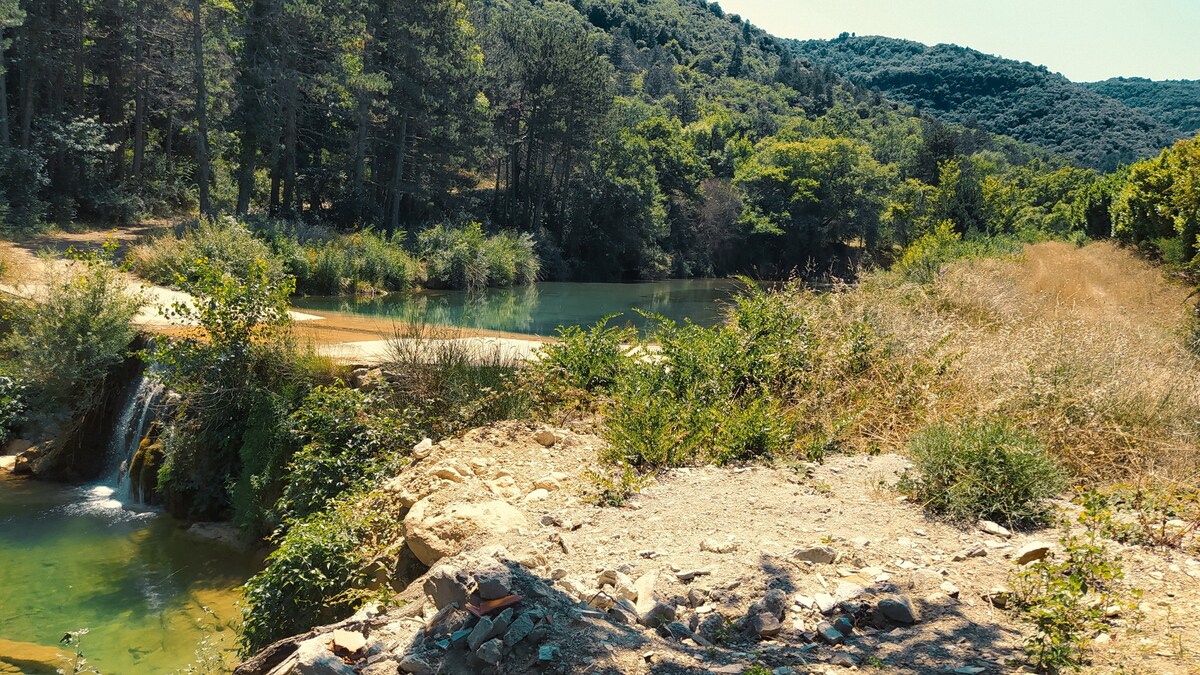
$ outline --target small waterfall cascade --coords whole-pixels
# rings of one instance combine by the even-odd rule
[[[156,432],[166,394],[164,384],[150,372],[144,372],[134,381],[120,415],[114,422],[112,434],[107,449],[108,464],[105,473],[105,484],[113,489],[112,498],[126,505],[145,501],[135,476],[131,477],[131,469],[145,458],[138,455],[143,441]]]

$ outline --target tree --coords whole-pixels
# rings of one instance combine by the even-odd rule
[[[757,240],[760,259],[780,270],[790,264],[828,257],[836,246],[858,241],[870,252],[876,248],[879,238],[879,224],[886,192],[892,179],[892,172],[874,160],[867,144],[844,138],[815,138],[792,141],[769,138],[760,143],[753,156],[738,167],[734,181],[741,191],[745,209],[742,218]]]

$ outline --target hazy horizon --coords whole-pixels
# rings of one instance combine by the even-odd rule
[[[1200,79],[1200,42],[1194,35],[1200,24],[1200,4],[1182,0],[1148,0],[1137,7],[1116,0],[1070,1],[1049,3],[1032,0],[1008,0],[999,3],[982,0],[843,0],[837,3],[808,0],[720,0],[725,12],[738,14],[776,36],[800,39],[830,39],[844,32],[908,39],[930,44],[952,43],[1002,57],[1042,65],[1079,83],[1117,77],[1143,77],[1153,79]]]

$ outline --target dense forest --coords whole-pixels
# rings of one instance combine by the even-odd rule
[[[1043,71],[962,50],[867,38],[800,44],[780,40],[703,0],[508,2],[324,0],[3,0],[4,77],[0,79],[0,189],[5,228],[22,231],[74,220],[108,224],[189,213],[273,220],[272,230],[317,223],[342,231],[373,230],[412,250],[422,230],[481,225],[486,233],[514,232],[535,242],[542,278],[616,280],[749,272],[764,275],[839,272],[864,259],[883,258],[944,220],[962,232],[1111,231],[1101,176],[1033,147],[974,127],[1004,132],[1104,168],[1156,152],[1178,133]],[[939,82],[937,96],[916,95],[914,72]],[[883,66],[887,58],[905,60],[905,71]],[[919,107],[896,103],[856,81]],[[929,111],[966,126],[942,123],[921,111]]]
[[[1106,171],[1150,155],[1184,135],[1187,129],[1155,110],[1130,107],[1093,86],[1076,84],[1042,66],[1009,60],[950,44],[930,46],[906,40],[873,36],[852,37],[847,35],[828,41],[817,40],[796,42],[796,53],[839,72],[853,82],[929,112],[945,121],[979,127],[1051,150],[1083,165]]]
[[[1097,82],[1087,83],[1083,85],[1097,93],[1117,100],[1130,107],[1146,113],[1158,121],[1171,126],[1188,135],[1193,135],[1200,130],[1200,80],[1173,80],[1155,81],[1144,78],[1131,78],[1119,77]]]

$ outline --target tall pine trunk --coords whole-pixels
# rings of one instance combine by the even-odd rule
[[[0,147],[8,148],[10,141],[9,118],[8,106],[7,83],[8,76],[3,47],[4,39],[4,25],[0,22]]]
[[[400,212],[402,197],[402,186],[405,167],[405,155],[407,143],[407,135],[408,117],[407,112],[401,112],[400,127],[396,138],[395,151],[394,171],[392,179],[391,200],[388,229],[389,236],[393,236],[399,228]]]
[[[204,63],[203,40],[203,30],[201,10],[201,0],[191,0],[192,20],[192,33],[195,85],[195,116],[197,125],[196,144],[197,173],[200,215],[211,215],[212,211],[209,192],[209,179],[210,171],[207,132],[207,90]]]

